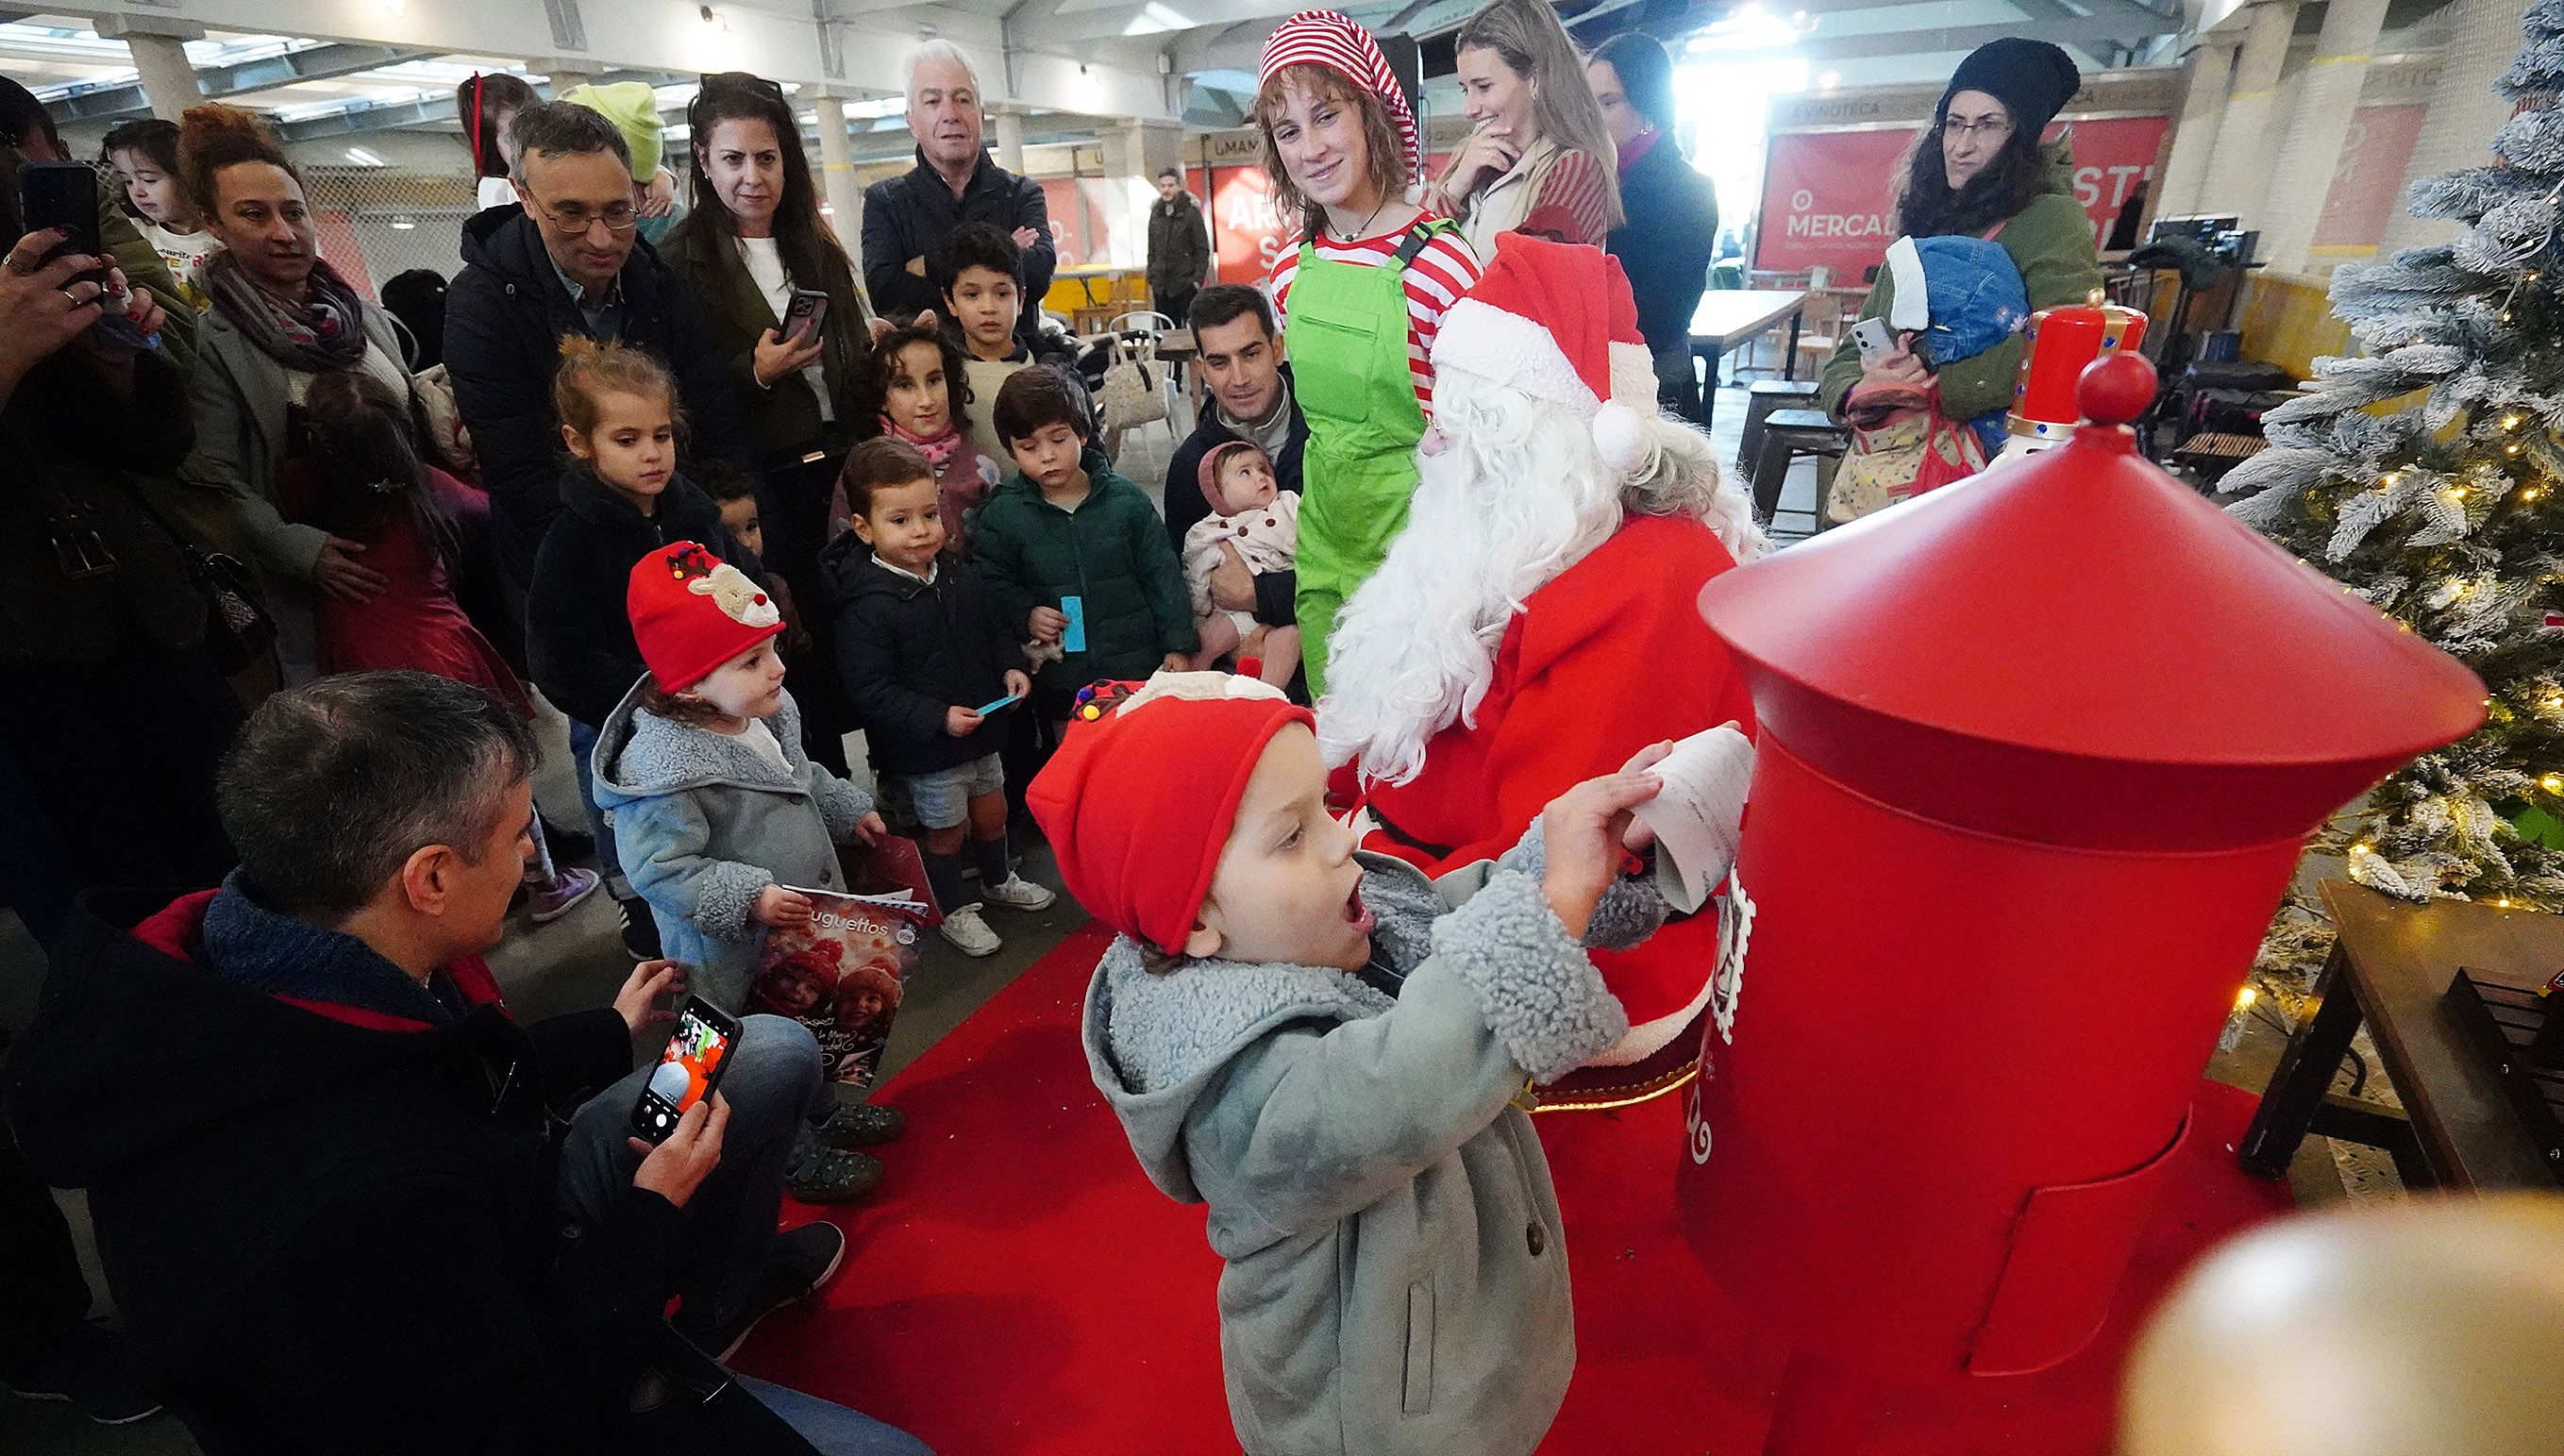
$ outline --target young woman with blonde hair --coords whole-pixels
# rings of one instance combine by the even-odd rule
[[[1599,104],[1586,80],[1584,60],[1546,0],[1495,0],[1460,28],[1454,43],[1464,112],[1475,128],[1435,183],[1427,202],[1458,221],[1475,252],[1491,258],[1496,234],[1521,228],[1567,242],[1600,246],[1623,218],[1615,177],[1615,150]]]

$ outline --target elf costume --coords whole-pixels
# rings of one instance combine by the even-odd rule
[[[1325,692],[1326,644],[1337,614],[1402,530],[1417,477],[1413,451],[1424,432],[1430,400],[1430,350],[1444,311],[1476,279],[1477,262],[1453,223],[1427,216],[1392,234],[1344,242],[1315,234],[1277,262],[1270,283],[1291,364],[1296,398],[1308,423],[1296,604],[1310,694]],[[1259,86],[1287,67],[1314,63],[1334,71],[1380,101],[1396,129],[1407,176],[1421,175],[1421,141],[1415,116],[1375,38],[1337,11],[1296,14],[1275,30],[1261,55]]]

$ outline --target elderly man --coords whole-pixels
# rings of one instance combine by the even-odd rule
[[[920,46],[907,60],[907,123],[918,144],[918,164],[910,173],[871,184],[864,196],[862,248],[866,284],[875,311],[885,316],[912,314],[943,307],[927,271],[927,261],[962,222],[984,222],[1008,234],[1023,254],[1023,306],[1016,333],[1028,348],[1033,345],[1041,299],[1050,287],[1057,260],[1040,185],[999,168],[982,150],[983,97],[973,70],[957,46],[940,38]]]
[[[559,510],[564,457],[551,389],[561,336],[577,333],[647,349],[670,367],[690,423],[691,456],[721,459],[753,476],[757,459],[727,366],[677,274],[639,236],[628,145],[615,123],[583,104],[554,103],[526,107],[510,123],[516,150],[514,184],[522,206],[484,211],[466,225],[462,248],[465,266],[447,296],[445,362],[492,501],[507,566],[520,587],[527,583],[544,527]]]
[[[682,966],[650,961],[634,971],[609,1006],[523,1026],[511,1016],[482,954],[499,941],[529,844],[534,737],[516,713],[487,692],[423,673],[345,675],[269,698],[245,728],[218,780],[223,816],[242,863],[223,888],[169,900],[145,892],[90,896],[64,940],[41,1013],[12,1058],[7,1112],[31,1165],[53,1185],[88,1188],[104,1268],[147,1379],[210,1451],[408,1453],[744,1449],[778,1414],[823,1452],[920,1453],[905,1434],[813,1398],[744,1380],[755,1400],[721,1411],[686,1394],[727,1378],[717,1366],[760,1315],[818,1290],[842,1261],[844,1234],[824,1222],[776,1235],[784,1161],[797,1129],[832,1106],[814,1040],[789,1018],[748,1017],[722,1087],[655,1149],[628,1137],[649,1068],[632,1069],[633,1035],[668,1016],[659,1003],[683,984]],[[672,1330],[661,1315],[672,1296],[685,1302]]]

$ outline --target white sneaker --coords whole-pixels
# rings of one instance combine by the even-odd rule
[[[985,925],[978,906],[973,905],[949,913],[941,929],[941,934],[947,941],[969,956],[984,957],[995,953],[1002,945],[1001,938]]]
[[[1015,911],[1032,912],[1046,909],[1054,904],[1056,897],[1052,891],[1025,881],[1018,875],[1010,874],[1001,884],[983,887],[983,895],[988,900]]]

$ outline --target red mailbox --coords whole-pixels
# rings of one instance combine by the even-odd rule
[[[1844,526],[1709,583],[1699,604],[1747,672],[1763,729],[1730,910],[1738,926],[1714,986],[1678,1190],[1687,1237],[1722,1286],[1812,1361],[1863,1380],[1912,1385],[2039,1370],[2073,1355],[2100,1327],[2168,1156],[2186,1133],[2191,1096],[2306,838],[2323,819],[2404,760],[2469,732],[2484,717],[2475,676],[2143,461],[2124,427],[2152,397],[2152,369],[2125,355],[2093,365],[2080,385],[2085,424],[2065,445]]]

